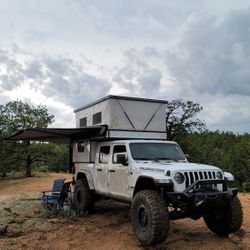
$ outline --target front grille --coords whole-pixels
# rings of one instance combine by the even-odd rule
[[[190,171],[188,172],[184,172],[185,180],[185,184],[186,188],[188,187],[196,181],[199,180],[207,180],[216,179],[216,172],[214,171]]]

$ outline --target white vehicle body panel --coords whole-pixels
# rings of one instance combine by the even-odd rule
[[[188,163],[186,159],[181,161],[176,162],[168,160],[134,160],[131,154],[129,144],[132,143],[165,143],[178,145],[174,142],[153,140],[121,140],[117,141],[100,142],[97,144],[95,163],[90,164],[82,163],[76,163],[76,179],[79,172],[86,173],[91,189],[95,190],[96,193],[112,197],[123,198],[121,199],[132,200],[134,189],[139,178],[149,178],[153,180],[160,180],[163,182],[173,182],[173,191],[178,192],[183,192],[187,187],[187,182],[191,182],[190,178],[193,178],[192,182],[202,178],[205,179],[205,174],[207,179],[216,179],[216,173],[220,172],[223,177],[223,172],[217,167],[208,165],[192,163]],[[128,167],[121,164],[114,164],[112,158],[112,154],[115,145],[125,145],[126,147],[128,159]],[[110,153],[108,163],[99,163],[99,154],[101,146],[110,146]],[[185,181],[179,185],[175,180],[174,177],[177,172],[185,174]],[[222,185],[218,185],[218,190],[222,189]]]

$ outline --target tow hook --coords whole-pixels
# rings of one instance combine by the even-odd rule
[[[201,201],[196,201],[195,204],[196,208],[197,207],[201,206],[204,202],[204,200],[199,200]]]
[[[203,203],[204,203],[205,199],[200,199],[196,198],[194,201],[194,205],[197,207],[201,206]]]

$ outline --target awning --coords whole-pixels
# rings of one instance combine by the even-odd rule
[[[102,126],[97,126],[82,128],[34,128],[22,130],[4,140],[15,141],[35,141],[52,142],[56,143],[67,144],[72,142],[90,138],[98,137],[106,135],[107,127],[106,125],[100,125]]]

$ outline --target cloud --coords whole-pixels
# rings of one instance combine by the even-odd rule
[[[160,97],[164,98],[165,90],[163,92],[163,86],[166,81],[166,71],[162,67],[162,60],[158,53],[158,50],[152,47],[146,47],[140,50],[136,49],[130,49],[126,51],[123,55],[122,63],[118,66],[114,68],[112,81],[123,87],[125,94],[130,95],[134,95],[148,97],[152,97],[153,94],[155,98]]]
[[[200,119],[205,120],[209,129],[214,130],[228,131],[232,131],[238,133],[242,133],[249,132],[250,122],[249,111],[250,103],[250,99],[248,96],[236,95],[225,95],[219,93],[215,95],[202,95],[200,98],[200,102],[204,107],[203,111],[199,114]]]
[[[3,50],[0,50],[0,87],[2,87],[4,89],[10,90],[10,89],[19,85],[19,82],[23,81],[24,78],[23,73],[23,66],[15,60],[15,59],[12,54],[8,54],[8,52]]]
[[[12,48],[8,51],[0,50],[0,87],[3,92],[13,90],[25,84],[29,84],[30,87],[48,97],[52,98],[56,101],[62,101],[66,104],[76,108],[108,93],[112,85],[106,80],[95,76],[89,73],[85,68],[88,63],[82,59],[79,61],[66,56],[50,56],[46,54],[33,54],[20,52],[15,54],[15,56],[12,55]]]
[[[173,38],[184,20],[194,9],[201,5],[197,0],[186,2],[179,0],[174,1],[176,2],[159,0],[149,1],[139,0],[135,1],[131,0],[126,1],[112,0],[107,1],[103,0],[96,1],[76,0],[64,0],[58,1],[44,0],[34,4],[33,1],[22,1],[16,0],[8,1],[0,0],[0,31],[1,29],[0,37],[1,43],[7,44],[15,42],[27,48],[31,47],[36,50],[45,50],[52,53],[57,52],[63,52],[67,51],[71,53],[84,51],[90,55],[98,53],[102,53],[107,50],[112,50],[112,57],[115,49],[120,52],[121,47],[125,50],[131,46],[136,47],[157,45],[163,47],[171,43]]]
[[[197,13],[191,16],[185,24],[178,44],[172,50],[168,50],[166,54],[166,64],[172,75],[181,86],[183,93],[194,91],[200,93],[207,93],[211,94],[222,93],[226,95],[237,94],[250,96],[250,46],[249,42],[250,36],[249,28],[250,24],[250,9],[245,10],[231,11],[224,20],[219,20],[214,16],[206,12]]]

